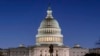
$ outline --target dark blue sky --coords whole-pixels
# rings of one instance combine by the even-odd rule
[[[34,45],[35,43],[35,35],[37,34],[37,30],[41,22],[45,17],[46,16],[46,12],[49,2],[49,1],[51,2],[51,6],[53,11],[53,15],[55,18],[59,23],[62,29],[62,33],[64,36],[64,44],[69,46],[72,47],[73,45],[78,43],[79,44],[84,47],[89,48],[95,47],[95,42],[99,39],[100,35],[100,0],[51,0],[51,1],[49,0],[0,0],[0,46],[1,48],[18,47],[19,44],[22,43],[26,45],[26,46],[30,45]]]

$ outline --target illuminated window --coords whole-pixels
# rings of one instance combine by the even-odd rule
[[[39,42],[41,42],[41,38],[39,38]]]
[[[52,37],[52,41],[54,41],[54,37]]]
[[[48,41],[50,41],[50,38],[48,36]]]
[[[57,38],[57,42],[59,42],[59,38]]]
[[[55,39],[56,43],[57,41],[57,36]]]
[[[52,40],[51,36],[50,38],[50,42]]]
[[[60,42],[60,38],[58,38],[58,42]]]
[[[43,40],[43,38],[41,38],[41,43]]]
[[[44,37],[44,41],[46,41],[46,37]]]
[[[46,38],[48,42],[49,40],[48,36],[47,38]]]
[[[52,41],[52,38],[50,36],[50,41]]]

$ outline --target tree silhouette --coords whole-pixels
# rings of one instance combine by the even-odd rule
[[[53,47],[53,46],[54,45],[50,44],[49,49],[50,56],[53,56],[53,50],[54,52]]]
[[[53,53],[53,46],[52,43],[49,47],[49,53]]]
[[[0,56],[3,56],[3,54],[0,50]]]
[[[100,54],[96,53],[88,53],[84,56],[100,56]]]

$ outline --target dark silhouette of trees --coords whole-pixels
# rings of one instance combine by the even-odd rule
[[[53,53],[53,46],[52,43],[49,47],[49,53]]]
[[[54,53],[53,47],[52,43],[51,45],[50,43],[49,50],[50,56],[53,56],[53,51]]]
[[[88,53],[84,56],[100,56],[100,54],[96,53]]]
[[[0,56],[3,56],[3,54],[0,50]]]

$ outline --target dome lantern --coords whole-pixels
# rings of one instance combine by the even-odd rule
[[[51,18],[52,19],[53,18],[52,13],[51,7],[49,6],[47,11],[47,15],[46,18]]]

